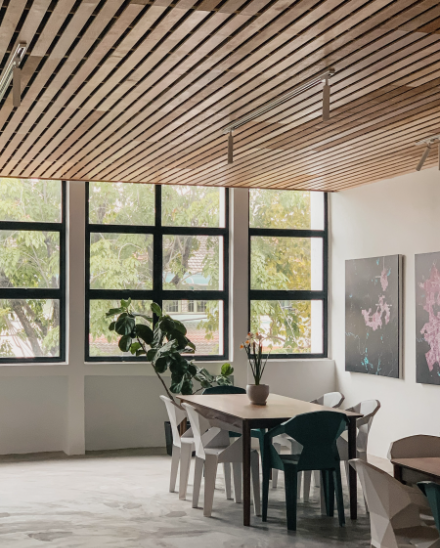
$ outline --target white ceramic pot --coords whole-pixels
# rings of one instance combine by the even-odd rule
[[[263,384],[256,385],[254,384],[247,384],[246,389],[247,395],[252,404],[259,405],[265,405],[269,395],[269,385]]]

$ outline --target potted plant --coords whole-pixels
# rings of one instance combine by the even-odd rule
[[[191,395],[214,385],[232,385],[233,367],[228,363],[223,364],[220,375],[213,375],[204,368],[197,367],[194,362],[185,357],[195,352],[196,346],[188,339],[186,327],[179,321],[163,313],[161,307],[156,303],[151,304],[152,317],[134,312],[131,299],[121,300],[120,307],[108,310],[106,316],[113,319],[108,328],[120,335],[118,342],[119,349],[123,352],[129,352],[133,355],[146,357],[160,381],[167,395],[177,406],[179,403],[174,400],[173,394]],[[171,374],[171,383],[169,389],[162,376],[168,369]],[[194,380],[200,384],[200,388],[194,390]],[[156,321],[152,318],[156,315]]]
[[[264,337],[257,332],[256,334],[249,333],[245,342],[239,347],[246,351],[249,364],[251,368],[255,383],[247,385],[246,390],[249,399],[253,404],[260,405],[266,405],[266,402],[269,395],[269,385],[260,383],[270,354],[270,351],[264,358],[263,353],[263,343]]]

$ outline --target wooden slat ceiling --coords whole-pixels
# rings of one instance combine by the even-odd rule
[[[4,68],[19,40],[30,44],[23,65],[21,106],[13,108],[11,89],[0,104],[0,176],[11,177],[319,190],[335,191],[414,171],[423,149],[413,143],[440,132],[440,0],[90,0],[11,0],[3,2],[0,12],[0,59]],[[319,85],[234,131],[234,164],[227,164],[227,137],[220,132],[223,127],[332,66],[337,72],[331,79],[331,121],[321,121],[322,91]],[[438,152],[434,146],[425,167],[438,164]]]

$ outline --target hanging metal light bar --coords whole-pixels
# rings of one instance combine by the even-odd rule
[[[329,80],[335,73],[334,68],[329,69],[304,83],[297,86],[288,92],[258,108],[230,124],[222,129],[222,134],[229,134],[228,141],[228,163],[233,163],[233,152],[232,131],[285,103],[294,97],[324,81],[323,92],[323,109],[322,116],[324,121],[330,120],[330,89]]]
[[[0,77],[0,100],[2,100],[13,78],[13,103],[14,107],[19,106],[21,99],[21,73],[20,66],[27,49],[27,44],[23,42],[18,44],[9,62],[3,71]]]
[[[439,162],[439,171],[440,169],[440,135],[436,135],[422,140],[415,143],[417,146],[421,145],[425,145],[426,147],[420,160],[416,168],[417,172],[421,170],[429,154],[434,143],[438,142]]]

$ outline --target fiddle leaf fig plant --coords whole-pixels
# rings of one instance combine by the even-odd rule
[[[220,375],[215,376],[205,369],[197,367],[194,363],[183,356],[187,354],[194,354],[196,347],[187,336],[187,330],[183,323],[165,314],[157,303],[151,303],[151,317],[144,314],[139,314],[134,311],[131,299],[121,300],[121,307],[110,309],[105,316],[111,318],[118,317],[109,324],[109,329],[116,332],[120,337],[118,343],[119,349],[123,352],[129,352],[133,355],[138,356],[145,355],[162,384],[169,398],[173,400],[172,394],[190,395],[194,393],[193,380],[199,381],[201,388],[196,391],[216,385],[232,385],[231,377],[234,371],[233,367],[227,363],[223,364]],[[171,384],[169,390],[162,376],[169,369],[171,376]],[[157,316],[154,324],[153,315]],[[151,324],[146,325],[145,320]]]

